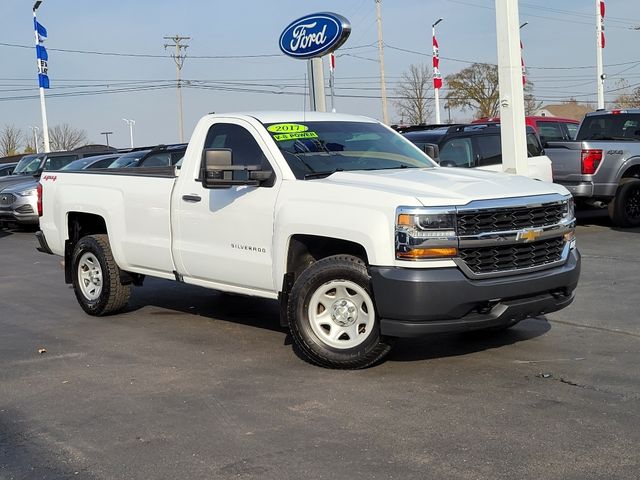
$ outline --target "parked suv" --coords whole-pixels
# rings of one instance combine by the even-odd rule
[[[568,141],[575,140],[580,123],[579,121],[572,119],[559,117],[537,116],[527,116],[525,119],[525,124],[533,129],[539,136],[544,147],[546,143],[552,141]],[[500,123],[500,117],[491,117],[489,118],[482,118],[471,122],[474,124],[493,124]]]
[[[480,125],[459,124],[450,126],[420,130],[412,129],[402,134],[420,148],[436,156],[435,160],[445,167],[457,167],[478,168],[495,171],[501,171],[502,158],[500,128],[500,124]],[[529,160],[529,176],[535,179],[552,182],[551,161],[546,157],[540,141],[532,127],[527,127],[527,149]],[[428,148],[436,144],[437,149]]]

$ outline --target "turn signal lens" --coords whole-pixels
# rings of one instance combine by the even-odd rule
[[[414,225],[413,220],[414,216],[407,214],[401,214],[399,215],[398,216],[398,225],[409,226],[410,226]]]
[[[415,260],[433,258],[454,257],[458,255],[458,249],[453,247],[449,248],[415,248],[410,250],[406,252],[397,252],[397,256],[398,258]]]

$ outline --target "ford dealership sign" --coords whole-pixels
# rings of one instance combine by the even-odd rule
[[[319,13],[306,16],[296,20],[286,27],[280,37],[279,44],[281,50],[288,56],[305,59],[323,56],[339,48],[347,39],[351,30],[351,26],[348,20],[340,15],[332,13]]]

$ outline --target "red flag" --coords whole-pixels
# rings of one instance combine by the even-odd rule
[[[432,38],[432,42],[433,52],[432,56],[433,62],[433,75],[434,89],[440,89],[442,86],[442,78],[439,69],[439,46],[435,34]]]
[[[330,56],[330,70],[332,73],[335,69],[335,57],[334,53],[331,53]]]
[[[526,70],[522,49],[523,51],[523,45],[522,41],[520,41],[521,55],[521,60],[522,78],[523,86],[527,85],[526,84]]]
[[[601,0],[599,4],[600,8],[600,20],[599,18],[600,24],[601,35],[600,40],[600,47],[604,49],[605,47],[604,21],[605,13],[605,4],[604,0]]]

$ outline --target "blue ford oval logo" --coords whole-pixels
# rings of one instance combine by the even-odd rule
[[[351,30],[350,22],[340,15],[332,13],[317,13],[300,18],[288,25],[280,36],[279,43],[280,49],[287,55],[297,58],[307,59],[324,55],[339,48],[347,39]]]

